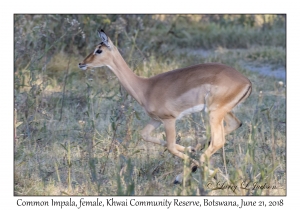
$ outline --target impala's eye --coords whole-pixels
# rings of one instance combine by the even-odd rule
[[[102,50],[99,49],[94,52],[97,54],[103,53],[102,52]]]

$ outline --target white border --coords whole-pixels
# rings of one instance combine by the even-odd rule
[[[50,1],[35,1],[31,0],[23,1],[19,0],[8,2],[2,7],[1,18],[1,49],[2,67],[1,71],[2,75],[1,86],[1,114],[2,118],[0,126],[2,133],[0,159],[2,164],[1,177],[1,208],[10,207],[16,207],[16,200],[21,197],[13,197],[13,94],[13,14],[18,13],[124,13],[206,13],[214,14],[219,13],[287,13],[287,88],[288,92],[287,97],[288,106],[287,111],[287,162],[288,173],[287,182],[288,184],[287,197],[277,197],[277,199],[283,198],[285,202],[284,208],[299,206],[298,201],[299,180],[296,178],[299,173],[299,142],[297,128],[299,131],[299,124],[297,119],[299,115],[299,102],[298,98],[300,89],[299,82],[299,38],[299,18],[296,1],[286,2],[270,0],[260,1],[256,0],[248,1],[242,1],[238,0],[230,1],[199,1],[194,0],[176,1],[168,1],[156,0],[146,1],[117,1],[94,1],[82,2],[54,0]],[[268,200],[273,199],[268,197],[251,197],[250,200],[258,200],[263,199]],[[217,197],[218,200],[230,200],[236,198],[230,197]],[[43,197],[25,197],[25,199],[43,199]],[[188,200],[191,197],[179,197]],[[149,199],[149,197],[139,197],[142,198]],[[242,197],[237,197],[238,201]]]

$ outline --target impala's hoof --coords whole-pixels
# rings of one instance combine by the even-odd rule
[[[196,152],[196,149],[190,146],[188,147],[187,148],[189,153],[192,153]]]
[[[179,182],[179,181],[175,179],[176,180],[172,183],[175,184],[181,184],[181,182]]]
[[[173,183],[176,184],[181,184],[183,179],[183,173],[182,173],[178,175],[177,175]]]
[[[192,173],[196,172],[198,167],[195,165],[193,167],[192,165],[191,171],[192,169]]]

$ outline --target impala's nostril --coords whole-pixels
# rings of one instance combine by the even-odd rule
[[[79,63],[78,66],[80,69],[85,70],[87,69],[87,65],[83,63]]]

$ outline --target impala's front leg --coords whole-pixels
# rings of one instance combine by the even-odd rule
[[[178,145],[174,142],[176,142],[176,133],[175,124],[176,120],[174,119],[167,119],[169,120],[164,120],[163,122],[165,129],[167,141],[167,147],[170,153],[179,157],[184,160],[190,159],[192,162],[191,168],[192,172],[195,172],[200,165],[199,164],[197,161],[192,159],[188,156],[181,152],[185,150],[185,147]],[[183,178],[183,173],[180,173],[175,179],[174,184],[177,184],[182,182]],[[180,147],[180,151],[179,149]]]
[[[188,156],[181,152],[184,152],[186,148],[180,145],[176,144],[176,132],[175,125],[176,119],[165,119],[167,120],[163,120],[163,123],[165,128],[167,143],[167,149],[168,149],[170,153],[179,157],[184,160],[190,159],[193,163],[199,167],[200,166],[198,162],[197,161],[192,159]],[[194,150],[193,148],[192,151]],[[191,148],[190,146],[189,148]]]
[[[151,136],[151,133],[162,124],[161,123],[160,121],[152,120],[149,122],[141,132],[142,138],[146,141],[161,145],[167,147],[170,152],[171,153],[183,159],[188,159],[189,157],[181,152],[184,152],[187,148],[189,152],[194,152],[195,150],[191,147],[186,148],[180,145],[176,144],[176,135],[175,124],[176,120],[174,119],[168,119],[170,120],[165,120],[163,121],[165,129],[167,140],[167,142],[158,138],[154,137]],[[191,168],[192,172],[194,172],[197,170],[197,166],[199,166],[199,164],[196,160],[192,160],[193,164],[192,163]],[[181,183],[183,178],[183,173],[177,176],[174,183]]]
[[[161,125],[161,121],[153,120],[151,120],[144,128],[141,132],[141,135],[144,140],[150,142],[164,146],[168,147],[167,146],[167,142],[156,137],[151,136],[151,133]],[[187,149],[188,152],[195,152],[195,150],[194,148],[190,146],[186,148],[185,147],[181,146],[182,145],[175,144],[175,148],[181,152],[183,152]],[[174,126],[174,131],[175,129],[175,124]],[[175,141],[173,142],[175,143]],[[174,138],[175,140],[175,137]]]
[[[158,139],[160,138],[152,137],[151,134],[152,132],[161,125],[161,122],[156,120],[151,120],[145,127],[141,132],[141,135],[144,140],[150,142],[164,146],[166,146],[166,142],[163,140]]]

